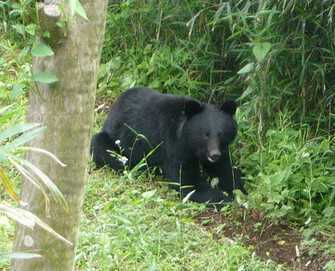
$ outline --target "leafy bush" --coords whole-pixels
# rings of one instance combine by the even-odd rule
[[[27,42],[31,37],[35,36],[37,28],[35,21],[35,1],[31,0],[24,0],[16,1],[6,0],[0,2],[0,29],[3,32],[8,34],[12,39],[16,39],[18,43],[19,42]]]
[[[313,137],[311,130],[305,126],[296,127],[291,124],[285,114],[280,114],[278,122],[274,125],[275,127],[268,130],[265,136],[264,145],[260,146],[259,141],[255,140],[255,129],[241,125],[245,130],[241,130],[241,141],[249,143],[240,150],[241,164],[244,166],[248,176],[249,184],[253,189],[249,198],[249,204],[262,209],[272,217],[278,219],[286,217],[301,223],[319,222],[322,218],[330,224],[335,223],[335,180],[334,176],[335,160],[335,138],[330,136],[328,137]],[[246,121],[242,119],[241,122]]]
[[[103,55],[103,61],[108,62],[119,56],[121,62],[120,70],[137,60],[131,67],[132,76],[128,86],[135,82],[141,84],[152,83],[154,74],[154,86],[160,86],[162,91],[174,92],[178,90],[206,100],[211,97],[218,102],[224,97],[238,97],[243,93],[243,98],[256,101],[256,111],[265,118],[270,118],[273,109],[282,110],[287,107],[294,113],[292,120],[307,122],[314,125],[319,124],[330,132],[334,130],[334,119],[333,108],[335,83],[332,76],[335,68],[335,58],[333,44],[334,36],[332,14],[335,4],[330,1],[254,1],[247,0],[235,1],[208,1],[202,0],[164,1],[124,0],[110,6],[108,18],[106,39]],[[153,56],[159,56],[159,66],[154,66],[160,70],[153,74],[143,70],[143,59]],[[271,49],[262,62],[255,53],[260,44],[268,44]],[[255,69],[239,76],[238,71],[250,63],[255,63]],[[126,86],[115,83],[113,87],[121,90]],[[188,80],[179,80],[185,72],[189,75]],[[175,62],[181,69],[177,69],[169,63]],[[169,61],[167,51],[171,53],[173,61]],[[182,61],[185,54],[187,61]],[[184,84],[191,85],[191,89]],[[170,82],[176,78],[176,82]]]

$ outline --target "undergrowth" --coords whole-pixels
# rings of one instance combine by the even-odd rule
[[[278,1],[271,0],[263,1],[242,0],[236,1],[176,0],[168,1],[125,0],[110,2],[107,23],[107,28],[98,83],[98,101],[111,102],[128,87],[140,85],[156,88],[161,92],[193,96],[201,100],[220,104],[225,98],[237,99],[240,105],[237,115],[239,135],[232,149],[235,163],[243,169],[249,193],[247,201],[242,203],[248,208],[257,208],[275,221],[288,221],[296,224],[304,233],[306,243],[313,247],[322,246],[327,253],[335,255],[334,239],[335,195],[335,127],[334,96],[335,83],[334,16],[335,4],[331,1],[300,1],[296,0]],[[193,258],[196,269],[206,266],[213,271],[223,257],[230,266],[236,267],[239,261],[248,270],[262,270],[257,260],[239,246],[227,250],[226,245],[218,244],[191,223],[193,209],[177,203],[171,204],[169,197],[163,201],[158,190],[149,197],[143,196],[145,185],[116,182],[114,177],[103,171],[93,176],[89,184],[78,257],[78,266],[87,270],[99,270],[100,265],[107,267],[110,260],[117,267],[121,266],[157,269],[158,267],[188,264]],[[26,0],[17,3],[3,0],[0,4],[1,34],[0,51],[0,105],[14,104],[13,111],[5,126],[21,120],[25,110],[26,92],[31,89],[28,52],[36,29],[34,18],[34,1]],[[268,47],[262,61],[257,58],[258,53]],[[99,125],[106,114],[98,114]],[[199,250],[193,247],[197,243],[205,249]],[[174,250],[172,243],[181,242]],[[183,252],[178,259],[177,249]],[[5,240],[0,246],[8,246]],[[149,185],[149,191],[155,190]]]
[[[211,235],[193,221],[193,217],[205,210],[205,206],[197,204],[184,204],[179,201],[174,193],[170,191],[164,186],[160,188],[156,183],[146,181],[143,177],[132,181],[125,179],[121,181],[108,170],[93,173],[88,183],[77,256],[77,267],[81,270],[283,270],[270,263],[263,263],[247,249],[237,242],[233,244],[226,241],[224,236],[218,241],[213,239]]]
[[[316,235],[325,234],[330,241],[334,239],[333,230],[335,211],[335,183],[334,90],[335,86],[332,75],[335,67],[333,19],[334,4],[330,2],[298,1],[210,1],[183,1],[177,5],[170,1],[129,1],[109,5],[106,39],[103,52],[103,64],[99,84],[99,96],[112,100],[127,88],[136,85],[150,86],[164,93],[191,95],[205,101],[210,101],[218,104],[228,98],[238,99],[241,105],[238,113],[239,135],[233,148],[235,162],[243,169],[249,190],[247,208],[258,208],[275,221],[288,220],[305,230],[306,242],[314,243]],[[325,249],[333,254],[333,249],[329,249],[329,241]],[[259,55],[263,51],[267,53],[260,60]]]

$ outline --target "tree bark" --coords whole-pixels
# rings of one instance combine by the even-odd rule
[[[44,134],[30,144],[45,149],[56,155],[67,167],[61,167],[53,161],[38,153],[31,152],[27,154],[27,159],[48,175],[54,181],[65,197],[69,206],[68,210],[51,200],[49,213],[46,209],[43,196],[27,181],[23,180],[22,189],[22,201],[27,203],[26,208],[47,223],[56,231],[75,245],[71,246],[55,238],[43,230],[37,227],[32,230],[18,225],[14,247],[15,252],[32,252],[40,254],[42,258],[23,260],[15,259],[12,263],[12,270],[20,271],[25,270],[33,271],[56,270],[64,271],[73,270],[74,264],[75,247],[77,239],[81,208],[83,202],[84,186],[87,179],[87,168],[89,156],[89,148],[95,98],[97,75],[105,26],[107,0],[80,0],[87,14],[88,21],[77,15],[68,18],[64,35],[60,35],[58,28],[51,25],[57,22],[56,16],[49,15],[50,9],[44,9],[42,4],[41,28],[48,28],[52,38],[56,35],[56,39],[51,38],[46,42],[52,47],[55,56],[33,59],[33,71],[52,71],[60,80],[52,85],[37,84],[37,90],[31,90],[27,118],[28,122],[40,122],[47,128]],[[54,4],[61,4],[62,1],[48,1]]]

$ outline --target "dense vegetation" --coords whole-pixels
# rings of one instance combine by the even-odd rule
[[[117,4],[111,4],[99,87],[99,96],[110,97],[132,85],[150,86],[164,92],[196,96],[203,100],[218,103],[225,98],[237,98],[240,103],[238,118],[240,134],[235,147],[235,159],[246,173],[251,194],[249,198],[248,206],[260,208],[273,218],[288,218],[301,223],[312,224],[333,225],[335,221],[335,172],[334,139],[335,123],[334,106],[335,82],[333,76],[335,69],[334,27],[333,16],[334,4],[330,1],[199,1],[123,1]],[[268,52],[263,59],[259,59],[257,50]]]
[[[110,103],[126,88],[136,85],[150,86],[163,92],[194,96],[204,101],[219,103],[225,99],[237,99],[240,105],[237,115],[240,132],[233,149],[235,163],[244,170],[249,193],[247,200],[242,197],[238,200],[246,207],[259,209],[274,221],[287,220],[303,228],[307,244],[318,244],[316,233],[326,236],[328,241],[322,244],[327,253],[335,254],[335,248],[332,242],[335,238],[333,229],[335,222],[335,80],[335,29],[334,14],[335,4],[331,1],[266,0],[262,1],[244,0],[235,1],[177,0],[166,1],[154,0],[125,0],[121,1],[110,1],[105,42],[98,86],[98,104]],[[0,74],[0,93],[1,105],[15,103],[15,112],[22,114],[25,94],[31,87],[28,68],[29,50],[38,27],[34,18],[33,1],[26,0],[19,3],[4,0],[0,4],[1,27],[5,41],[1,41]],[[87,234],[87,243],[90,239],[90,228],[84,222],[83,228]],[[6,125],[19,120],[13,112]],[[98,125],[105,115],[103,111],[97,113]],[[120,231],[121,239],[128,233]],[[122,214],[115,213],[119,220]],[[211,253],[215,257],[215,247]]]

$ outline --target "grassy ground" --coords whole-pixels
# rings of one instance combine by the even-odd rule
[[[91,173],[86,189],[86,197],[83,210],[76,260],[76,270],[216,270],[282,270],[284,269],[269,262],[262,261],[256,257],[252,250],[247,248],[237,241],[233,241],[222,234],[219,239],[196,222],[195,218],[206,209],[204,205],[181,202],[175,193],[168,191],[166,187],[152,182],[143,177],[132,180],[114,175],[110,170],[101,170]],[[10,251],[14,230],[13,224],[6,217],[0,216],[0,252]],[[8,270],[8,261],[2,260],[0,264],[0,270]]]
[[[176,195],[164,187],[143,178],[132,180],[117,177],[106,170],[102,170],[91,175],[88,185],[81,228],[81,232],[77,257],[77,267],[81,270],[281,270],[270,263],[261,262],[252,252],[237,242],[231,242],[222,235],[220,239],[216,239],[202,227],[195,223],[194,218],[200,213],[204,211],[205,206],[191,203],[184,204],[179,201]]]

